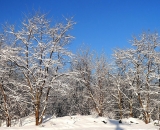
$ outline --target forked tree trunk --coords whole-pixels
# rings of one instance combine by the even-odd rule
[[[140,92],[138,95],[138,99],[141,107],[143,111],[144,122],[147,124],[150,123],[150,114],[146,111],[145,110],[143,106],[143,103],[142,102]]]
[[[89,95],[93,102],[94,106],[95,109],[98,115],[98,116],[102,117],[103,115],[103,110],[102,106],[99,106],[96,102],[91,91],[89,89],[88,91]]]
[[[42,95],[42,87],[41,90],[39,93],[38,92],[36,96],[37,100],[35,104],[35,114],[36,126],[37,126],[41,124],[42,124],[43,118],[44,115],[46,110],[47,104],[45,104],[42,111],[40,110],[40,106],[41,104],[40,99]],[[48,98],[51,87],[50,86],[47,90],[46,97],[45,98],[45,102],[49,101],[48,100]]]

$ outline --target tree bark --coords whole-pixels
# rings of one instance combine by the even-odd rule
[[[118,104],[119,108],[120,112],[119,110],[120,118],[121,120],[122,118],[122,114],[123,116],[122,109],[122,99],[121,92],[118,90],[119,99]]]
[[[145,110],[143,106],[143,105],[140,94],[138,94],[138,99],[143,112],[144,120],[144,121],[147,125],[150,121],[150,114],[146,111]]]
[[[130,117],[133,117],[133,109],[132,102],[131,100],[129,104],[130,110]]]
[[[0,85],[0,89],[3,96],[4,105],[4,109],[6,114],[6,125],[7,127],[11,127],[11,119],[7,105],[7,98],[3,87],[1,83]]]
[[[36,126],[40,125],[39,124],[39,113],[40,105],[38,100],[35,107],[35,114],[36,122]]]

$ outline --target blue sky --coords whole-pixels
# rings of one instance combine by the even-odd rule
[[[133,35],[136,36],[140,35],[142,32],[146,32],[150,29],[150,32],[160,32],[160,0],[0,0],[0,24],[3,24],[7,21],[12,24],[16,23],[18,25],[23,18],[23,14],[33,13],[33,9],[36,10],[40,9],[44,12],[49,13],[49,16],[53,16],[54,20],[61,21],[63,18],[63,16],[70,17],[74,16],[74,21],[77,23],[71,33],[75,38],[69,48],[75,53],[77,49],[81,47],[83,43],[88,46],[89,46],[91,50],[95,50],[99,53],[104,52],[109,56],[112,54],[112,50],[116,48],[130,48],[129,40],[131,40]]]

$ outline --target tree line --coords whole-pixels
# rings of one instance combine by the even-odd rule
[[[6,122],[6,127],[11,127],[13,120],[17,120],[31,115],[35,115],[35,125],[40,125],[43,121],[43,117],[46,115],[55,115],[58,117],[62,116],[79,114],[84,115],[94,114],[100,116],[106,116],[110,118],[119,119],[127,117],[133,117],[142,119],[147,124],[152,120],[159,119],[160,105],[159,97],[160,95],[160,41],[158,33],[142,33],[139,37],[135,37],[130,41],[133,48],[125,49],[115,49],[111,60],[108,60],[104,54],[98,55],[94,52],[87,49],[82,49],[76,54],[74,54],[66,48],[74,37],[68,33],[76,23],[70,19],[65,19],[65,22],[60,22],[53,25],[53,23],[45,14],[35,13],[36,15],[25,17],[19,28],[13,25],[4,25],[3,30],[0,34],[0,122]]]

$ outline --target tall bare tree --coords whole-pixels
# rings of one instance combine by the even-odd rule
[[[62,86],[61,78],[66,75],[64,71],[65,67],[69,62],[69,60],[72,56],[72,53],[68,51],[65,47],[73,38],[68,32],[72,27],[75,23],[72,20],[66,19],[66,23],[58,23],[53,26],[52,27],[51,22],[47,19],[45,14],[36,13],[33,17],[27,17],[22,23],[21,28],[17,31],[13,26],[4,32],[12,36],[12,42],[15,46],[15,48],[19,48],[19,54],[14,58],[14,62],[19,69],[22,74],[24,78],[23,82],[16,85],[20,86],[26,92],[26,97],[30,97],[31,101],[30,105],[33,105],[33,110],[35,114],[36,125],[41,124],[47,107],[49,95],[51,88],[58,89],[58,86]],[[30,109],[32,110],[32,106]]]

